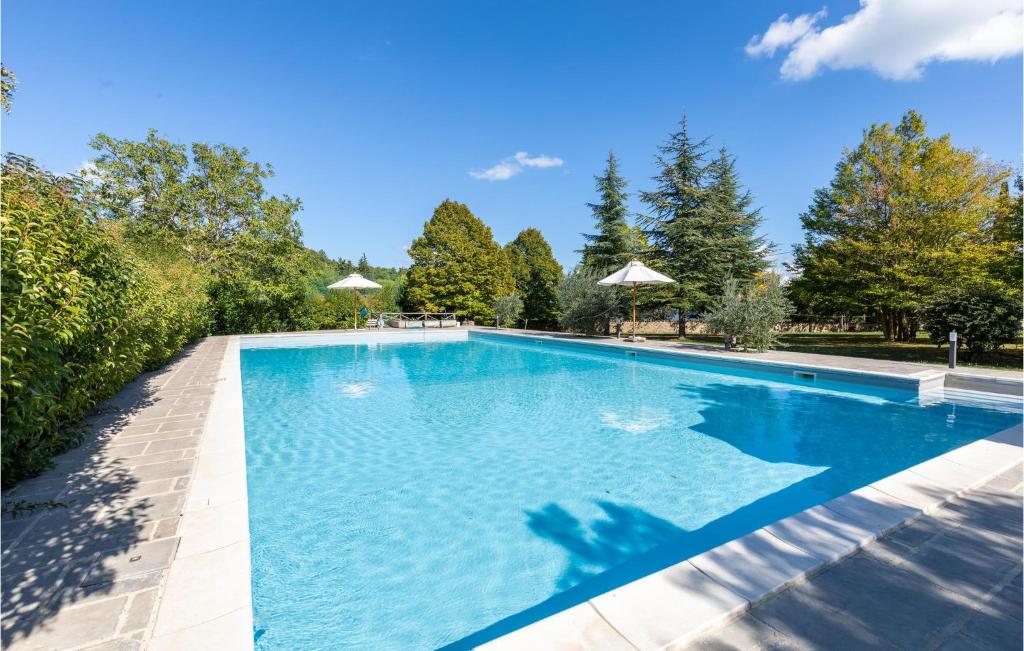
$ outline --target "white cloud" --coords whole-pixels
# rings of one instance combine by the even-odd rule
[[[789,50],[780,70],[781,76],[789,80],[807,79],[819,73],[822,68],[837,69],[867,68],[888,79],[901,80],[918,78],[927,64],[936,61],[993,61],[1021,53],[1024,41],[1024,7],[1019,0],[861,0],[860,9],[835,25],[822,28],[819,23],[826,13],[804,14],[792,19],[784,14],[771,24],[763,35],[753,37],[745,48],[750,56],[773,56],[777,50]]]
[[[563,165],[563,160],[559,158],[546,156],[542,155],[530,158],[527,152],[520,151],[513,156],[514,160],[524,167],[534,167],[541,168],[558,167]]]
[[[798,41],[812,31],[816,22],[828,15],[824,9],[814,14],[803,14],[790,21],[788,14],[783,14],[769,26],[768,30],[762,36],[754,36],[748,43],[744,50],[751,56],[774,56],[777,49],[787,47]]]
[[[541,155],[532,157],[525,151],[516,152],[512,157],[505,158],[491,167],[481,171],[470,171],[469,175],[473,178],[481,180],[496,181],[507,180],[518,174],[528,167],[535,168],[548,168],[562,166],[564,162],[560,158]]]

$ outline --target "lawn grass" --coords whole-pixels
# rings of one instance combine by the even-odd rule
[[[926,334],[920,334],[913,343],[885,342],[881,332],[858,332],[854,333],[789,333],[782,335],[780,350],[808,353],[836,355],[946,365],[948,358],[948,347],[939,348],[929,340]],[[968,359],[966,350],[961,349],[958,359],[958,365],[1010,369],[1021,369],[1024,356],[1024,346],[1019,342],[1001,348],[991,353]],[[695,343],[721,345],[722,337],[710,335],[688,335],[684,341]]]

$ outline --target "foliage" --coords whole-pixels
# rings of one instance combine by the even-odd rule
[[[321,276],[326,265],[301,244],[301,229],[293,217],[302,205],[296,198],[267,196],[262,182],[274,173],[269,166],[247,160],[248,151],[224,145],[192,144],[190,148],[165,140],[151,130],[144,141],[119,140],[99,133],[91,143],[98,152],[95,172],[90,176],[92,196],[98,215],[123,224],[128,238],[176,238],[181,249],[211,276],[209,288],[214,307],[213,331],[217,333],[241,333],[300,329],[309,325],[307,301],[311,277]]]
[[[704,317],[705,323],[709,329],[722,334],[728,347],[735,337],[737,341],[743,336],[746,326],[746,303],[739,282],[735,279],[730,278],[724,282],[722,295],[713,299]]]
[[[503,324],[510,325],[514,325],[520,318],[524,309],[524,301],[515,293],[498,297],[495,301],[494,309],[496,320],[496,325],[501,328]]]
[[[690,137],[685,117],[679,122],[679,128],[660,149],[656,161],[660,170],[654,178],[655,190],[639,193],[651,212],[641,220],[652,247],[651,264],[676,280],[676,284],[666,286],[658,292],[664,303],[678,307],[681,313],[687,309],[704,309],[714,297],[721,293],[723,278],[732,277],[746,281],[767,267],[767,255],[770,249],[756,233],[761,221],[759,210],[751,210],[752,200],[749,193],[741,190],[733,159],[724,148],[714,160],[707,161],[707,139],[696,141]],[[680,318],[680,334],[684,334],[685,320]]]
[[[408,252],[413,262],[407,276],[406,302],[417,310],[434,312],[453,311],[461,317],[487,322],[493,319],[494,298],[514,291],[514,284],[506,256],[499,245],[494,241],[491,230],[463,204],[446,199],[435,210],[432,217],[424,226],[424,234],[414,240]]]
[[[996,350],[999,346],[1016,340],[1020,332],[1020,303],[1007,296],[1000,287],[990,283],[986,284],[961,287],[942,293],[923,311],[931,341],[940,345],[948,340],[949,333],[954,330],[958,332],[958,345],[965,344],[972,356]]]
[[[558,310],[557,289],[563,275],[562,267],[554,257],[550,246],[538,229],[528,228],[520,232],[515,239],[504,248],[515,287],[524,304],[522,317],[528,322],[533,322],[539,326],[552,326],[556,324]]]
[[[597,233],[584,235],[586,243],[582,251],[582,265],[596,273],[605,275],[627,264],[636,252],[633,248],[633,241],[627,221],[628,209],[626,202],[628,195],[625,191],[627,181],[619,175],[617,159],[613,151],[608,154],[606,168],[603,174],[595,177],[597,191],[600,197],[599,203],[587,203],[594,217]]]
[[[619,312],[619,298],[615,288],[598,285],[597,281],[601,279],[601,275],[582,267],[578,267],[564,277],[558,288],[559,322],[568,331],[592,334],[604,331],[611,316]]]
[[[980,153],[954,148],[949,136],[928,137],[922,116],[910,110],[895,129],[891,124],[871,125],[857,149],[845,151],[829,187],[818,189],[809,208],[801,217],[806,242],[794,249],[794,269],[800,273],[791,290],[799,302],[821,312],[878,313],[887,339],[913,340],[918,312],[948,286],[1000,280],[990,277],[992,268],[1018,244],[1019,232],[1008,246],[992,238],[993,213],[1002,182],[1008,178],[1009,170],[986,161]],[[1019,274],[1010,287],[1002,286],[1007,293],[1020,284]],[[1011,281],[1007,272],[1001,282]]]
[[[189,283],[204,284],[184,259],[153,244],[133,250],[122,241],[117,231],[93,221],[83,206],[81,181],[51,175],[24,158],[8,155],[2,170],[4,192],[0,217],[2,236],[2,344],[3,482],[6,487],[47,467],[50,457],[77,440],[70,425],[145,369],[157,367],[179,350],[181,345],[204,332],[209,319],[205,295]]]
[[[786,322],[793,310],[791,303],[787,299],[777,274],[766,273],[759,276],[756,281],[742,284],[735,279],[726,279],[722,295],[713,300],[704,318],[710,328],[723,334],[727,346],[735,337],[744,347],[762,351],[777,346],[780,335],[779,326]]]
[[[0,65],[0,107],[5,112],[10,113],[13,96],[17,83],[16,77],[12,71],[4,66]]]

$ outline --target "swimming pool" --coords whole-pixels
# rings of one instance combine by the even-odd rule
[[[906,389],[795,378],[778,373],[697,366],[692,362],[630,357],[622,353],[473,333],[468,341],[248,349],[241,355],[252,554],[253,610],[257,648],[463,648],[479,643],[946,451],[1020,422],[1020,409],[1013,401],[961,400],[953,394],[925,399]]]

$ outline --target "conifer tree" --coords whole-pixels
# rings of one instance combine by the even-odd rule
[[[712,297],[706,293],[708,281],[716,272],[714,231],[710,223],[711,216],[706,208],[708,192],[705,188],[707,140],[693,141],[688,132],[685,115],[680,121],[679,127],[659,149],[656,161],[661,171],[652,179],[655,183],[655,190],[640,193],[641,200],[648,206],[651,213],[642,219],[644,231],[652,247],[651,264],[675,279],[677,284],[665,286],[666,302],[679,310],[679,335],[685,336],[685,310],[706,306]]]
[[[717,295],[721,290],[723,278],[732,278],[742,281],[749,280],[767,268],[771,245],[756,232],[761,222],[760,209],[751,209],[753,199],[749,191],[740,185],[734,159],[723,146],[717,158],[710,162],[707,168],[706,216],[716,240],[715,249],[718,269],[703,291],[710,295]]]
[[[625,191],[627,181],[618,174],[618,161],[613,151],[609,151],[605,172],[599,176],[595,176],[596,186],[600,199],[599,203],[587,203],[595,219],[597,233],[584,235],[586,242],[582,251],[583,256],[582,263],[584,267],[597,273],[608,273],[625,265],[635,251],[631,251],[631,237],[627,221],[628,209],[626,203],[628,195]]]

